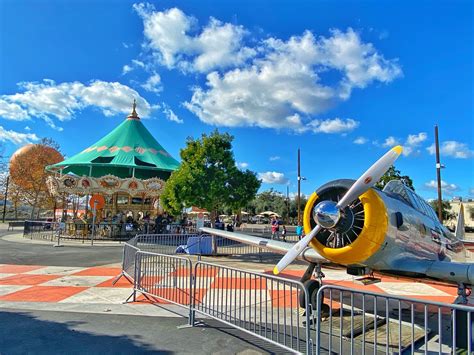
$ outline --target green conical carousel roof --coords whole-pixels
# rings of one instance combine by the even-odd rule
[[[91,176],[98,177],[110,174],[122,178],[134,176],[143,179],[154,177],[167,178],[171,172],[177,169],[179,164],[154,138],[140,120],[136,113],[134,104],[133,111],[128,118],[106,136],[80,153],[59,163],[46,167],[51,171],[62,170],[63,173],[72,173],[81,176]]]

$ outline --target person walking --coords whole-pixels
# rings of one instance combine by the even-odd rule
[[[286,241],[286,237],[287,233],[286,226],[284,225],[282,225],[282,229],[281,234],[283,241],[287,242]]]
[[[278,233],[279,235],[279,222],[276,216],[272,216],[271,225],[271,229],[272,233],[271,237],[272,241],[273,239],[277,239],[279,238]]]

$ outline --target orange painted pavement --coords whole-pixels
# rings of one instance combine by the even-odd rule
[[[54,286],[34,286],[29,288],[11,293],[0,297],[0,301],[32,302],[58,302],[63,300],[87,289],[87,287],[76,287]]]

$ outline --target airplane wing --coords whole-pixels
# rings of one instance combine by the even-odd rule
[[[202,232],[218,236],[240,242],[245,244],[254,246],[280,254],[285,254],[293,247],[294,243],[289,243],[257,237],[235,232],[230,232],[218,229],[208,228],[199,228]],[[306,248],[299,254],[298,259],[314,263],[328,263],[330,262],[313,249],[311,248]]]
[[[392,263],[392,270],[386,270],[387,272],[394,271],[403,272],[409,274],[414,274],[425,275],[428,277],[451,283],[460,283],[474,285],[474,263],[467,263],[447,261],[442,261],[426,260],[401,258]]]

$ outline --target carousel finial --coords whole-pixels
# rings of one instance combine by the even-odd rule
[[[136,99],[134,99],[132,107],[132,111],[130,115],[129,114],[128,118],[135,119],[139,119],[138,115],[136,111]]]

